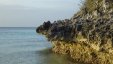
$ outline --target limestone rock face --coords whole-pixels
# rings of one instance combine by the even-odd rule
[[[46,33],[47,37],[49,37],[50,40],[62,40],[66,41],[64,40],[72,41],[74,40],[76,42],[74,39],[75,39],[80,36],[77,36],[77,33],[78,35],[80,31],[82,36],[83,37],[89,40],[90,41],[99,41],[101,45],[103,43],[102,41],[106,39],[106,41],[109,37],[110,38],[112,42],[113,27],[112,29],[113,25],[113,18],[112,20],[113,16],[112,17],[113,13],[113,1],[111,0],[86,0],[85,4],[82,5],[84,5],[78,13],[74,14],[74,15],[71,19],[59,20],[52,23],[50,21],[46,22],[44,22],[41,26],[37,28],[37,32],[39,33],[44,32]]]
[[[59,20],[52,23],[49,21],[43,23],[43,25],[39,26],[36,31],[45,35],[48,39],[48,40],[52,41],[54,45],[53,50],[54,51],[58,53],[67,54],[69,54],[73,59],[82,60],[80,61],[90,62],[90,64],[113,64],[112,60],[111,62],[112,57],[109,56],[113,55],[113,0],[86,0],[81,8],[81,10],[75,14],[74,15],[71,19]],[[58,41],[57,43],[56,45],[56,41]],[[85,59],[86,57],[87,59],[86,61]],[[89,59],[91,59],[92,60],[87,60]],[[85,53],[82,53],[83,52]],[[106,58],[108,59],[105,59]]]

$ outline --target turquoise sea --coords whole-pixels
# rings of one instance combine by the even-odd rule
[[[53,53],[49,50],[52,46],[47,40],[44,36],[37,34],[35,30],[36,30],[36,28],[30,27],[24,28],[26,27],[20,27],[22,28],[16,27],[1,27],[0,30],[0,64],[74,64],[69,61],[68,60],[66,56]]]

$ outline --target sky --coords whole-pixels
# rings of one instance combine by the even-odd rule
[[[74,13],[78,11],[80,6],[80,0],[75,0],[77,1],[73,0],[0,0],[0,27],[36,27],[40,25],[45,21],[51,20],[50,21],[52,22],[56,20],[59,20],[68,19],[72,17]]]

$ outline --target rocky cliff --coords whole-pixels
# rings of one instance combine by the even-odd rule
[[[93,64],[113,64],[113,30],[113,0],[86,0],[81,8],[81,10],[75,14],[74,15],[71,19],[59,20],[52,23],[49,21],[43,23],[43,25],[39,26],[36,31],[37,31],[37,33],[45,34],[49,41],[51,41],[53,45],[53,51],[57,53],[66,54],[70,55],[73,59],[78,61],[82,61],[86,63]]]

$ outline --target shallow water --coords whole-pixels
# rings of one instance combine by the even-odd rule
[[[36,28],[0,28],[0,64],[74,64],[68,60],[66,56],[62,55],[55,54],[50,51],[49,48],[51,48],[51,45],[44,36],[37,34],[35,31]]]

